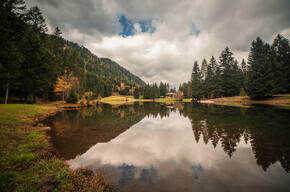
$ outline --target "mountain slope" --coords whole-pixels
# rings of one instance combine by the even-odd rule
[[[126,95],[132,87],[141,86],[146,83],[112,60],[105,58],[100,58],[93,54],[86,48],[61,37],[62,33],[58,27],[50,34],[47,33],[48,29],[41,12],[37,6],[26,9],[24,1],[5,2],[0,4],[0,40],[1,44],[0,51],[0,103],[19,102],[34,103],[38,99],[49,100],[53,100],[62,93],[63,97],[67,96],[70,88],[74,85],[77,92],[81,95],[91,90],[95,96],[101,95],[102,97],[111,95],[113,90],[118,91],[126,90]]]
[[[129,71],[112,60],[108,58],[100,58],[93,54],[86,48],[70,41],[66,41],[67,46],[75,51],[79,54],[82,65],[84,69],[84,77],[85,75],[84,83],[85,91],[98,91],[96,86],[101,82],[101,84],[110,86],[115,89],[120,86],[121,83],[130,88],[132,87],[141,86],[145,85],[145,82],[141,79],[133,74]]]

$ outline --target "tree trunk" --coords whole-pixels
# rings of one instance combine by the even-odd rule
[[[63,102],[64,100],[64,94],[65,94],[63,90]]]
[[[8,101],[9,89],[9,73],[8,71],[8,76],[7,83],[6,94],[5,103],[6,105]]]

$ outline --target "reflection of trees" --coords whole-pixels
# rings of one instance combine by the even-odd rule
[[[248,110],[231,107],[209,105],[192,104],[190,105],[185,105],[183,110],[181,112],[184,116],[189,118],[191,122],[195,139],[198,142],[202,136],[205,143],[211,142],[215,148],[219,142],[220,142],[225,152],[231,157],[236,150],[236,147],[242,137],[243,137],[246,143],[250,142],[258,165],[262,167],[265,170],[272,164],[279,161],[284,169],[289,173],[290,159],[290,121],[289,123],[290,112],[286,110],[279,110],[269,107],[261,106],[257,106],[247,109]]]
[[[93,108],[85,108],[78,110],[65,111],[47,119],[44,123],[51,127],[52,127],[52,138],[54,146],[56,147],[61,156],[67,159],[73,158],[77,155],[86,152],[89,148],[97,143],[109,141],[128,129],[135,124],[142,120],[146,116],[151,116],[155,118],[159,115],[161,117],[168,117],[171,109],[166,108],[165,106],[161,106],[155,103],[147,103],[139,104],[137,103],[133,105],[126,105],[117,107],[113,107],[110,105],[104,105]]]

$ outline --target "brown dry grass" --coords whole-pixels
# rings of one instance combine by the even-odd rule
[[[240,96],[228,97],[205,100],[200,101],[203,102],[211,102],[211,100],[213,104],[224,105],[234,106],[241,107],[247,107],[253,104],[264,104],[290,108],[290,95],[288,94],[281,94],[279,95],[275,95],[263,100],[252,100],[250,97],[246,96]]]

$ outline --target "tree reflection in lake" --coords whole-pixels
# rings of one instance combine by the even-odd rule
[[[272,107],[259,105],[249,108],[238,108],[222,106],[208,105],[187,105],[180,113],[189,118],[191,122],[195,138],[198,143],[201,135],[203,136],[204,142],[207,144],[210,140],[215,148],[219,141],[225,152],[231,157],[236,150],[236,146],[240,141],[243,137],[246,143],[250,142],[258,165],[262,167],[265,170],[272,164],[279,161],[284,169],[289,173],[290,159],[290,111],[286,110],[276,109]]]
[[[71,168],[88,167],[96,171],[104,170],[108,178],[118,185],[118,189],[126,191],[231,191],[284,191],[289,189],[289,141],[290,133],[289,110],[284,110],[263,106],[257,106],[249,108],[239,108],[209,105],[191,104],[167,104],[146,103],[140,104],[136,103],[132,105],[113,107],[109,105],[103,105],[96,108],[89,108],[73,111],[65,111],[46,121],[53,127],[52,139],[60,154],[67,158]]]
[[[76,157],[76,156],[85,152],[94,144],[102,142],[107,142],[114,138],[138,122],[146,116],[151,116],[156,118],[159,114],[161,118],[169,116],[171,110],[176,110],[175,108],[170,110],[156,103],[146,104],[145,105],[136,103],[133,105],[114,106],[108,105],[98,106],[94,108],[85,108],[78,110],[65,110],[45,120],[44,123],[52,128],[52,141],[59,154],[66,159],[70,159]]]

